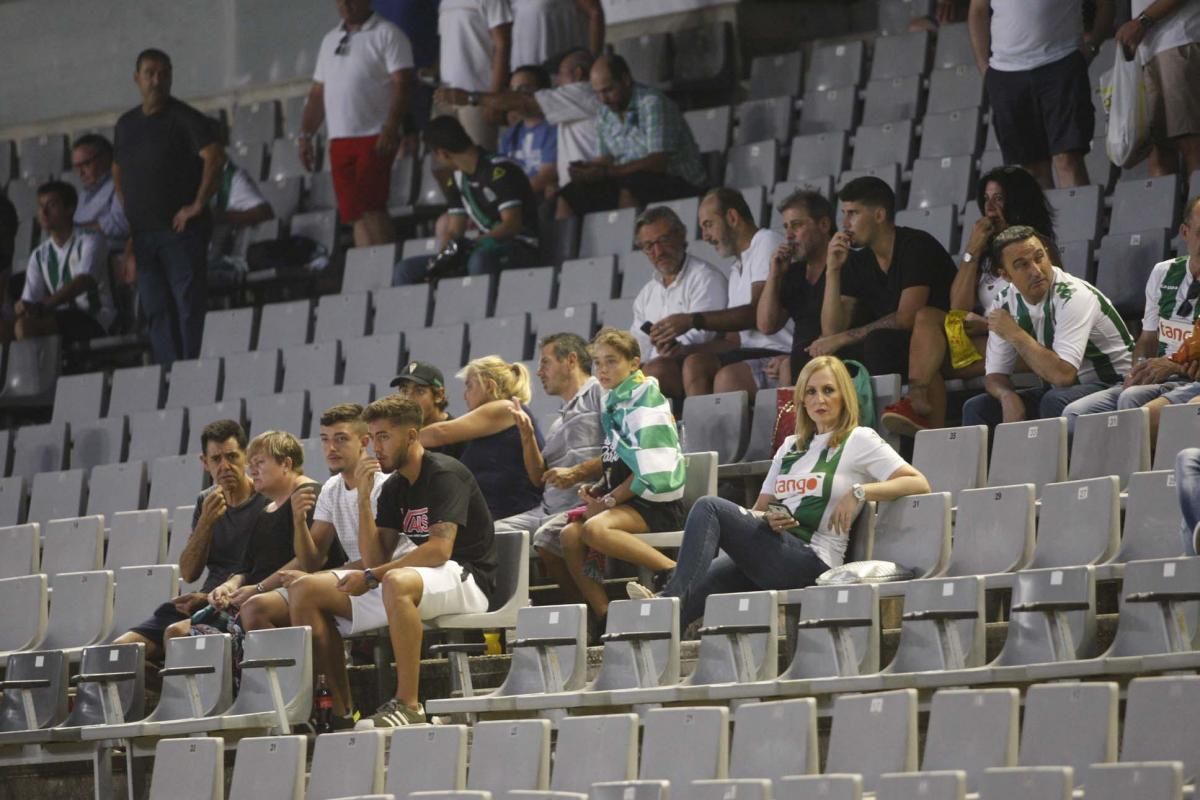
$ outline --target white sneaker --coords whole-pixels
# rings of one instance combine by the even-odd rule
[[[632,600],[646,600],[655,598],[656,594],[648,588],[636,581],[629,581],[625,586],[628,598]]]

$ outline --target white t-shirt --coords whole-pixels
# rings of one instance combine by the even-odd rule
[[[576,0],[512,0],[513,15],[512,43],[510,64],[513,70],[525,65],[541,64],[554,56],[576,47],[586,47],[588,33],[587,20],[580,11]]]
[[[51,295],[75,278],[87,274],[95,280],[95,288],[78,294],[70,303],[76,308],[92,317],[107,331],[116,316],[110,286],[108,264],[108,244],[105,238],[97,233],[77,227],[61,249],[49,236],[29,256],[21,300],[26,303],[42,303]]]
[[[844,560],[848,537],[833,532],[829,526],[830,517],[838,502],[857,483],[873,483],[885,480],[908,463],[871,428],[857,426],[842,445],[843,451],[835,473],[827,505],[810,543],[811,547],[829,567],[839,566]],[[775,455],[760,493],[770,495],[781,501],[796,496],[799,491],[794,487],[803,486],[805,482],[793,479],[811,474],[828,442],[830,434],[819,434],[814,436],[805,454],[792,464],[786,473],[782,473],[782,463],[784,456],[792,446],[796,437],[788,435]],[[780,477],[794,480],[781,481]]]
[[[712,265],[694,256],[687,255],[680,272],[670,286],[664,286],[657,272],[640,290],[633,302],[633,320],[631,331],[641,347],[643,363],[659,356],[648,335],[641,330],[644,321],[654,323],[667,316],[678,313],[693,313],[725,309],[728,299],[728,282],[724,275]],[[715,332],[690,330],[677,338],[682,345],[689,346],[709,341],[715,336]]]
[[[591,161],[599,156],[599,140],[596,121],[602,105],[588,81],[580,81],[555,88],[536,91],[534,96],[547,122],[557,126],[558,179],[560,188],[570,182],[569,165],[574,161]]]
[[[1188,294],[1195,280],[1189,267],[1190,257],[1164,260],[1154,266],[1147,282],[1142,331],[1158,331],[1158,356],[1172,356],[1194,329],[1195,321],[1200,315],[1200,302],[1191,301],[1191,313],[1183,315],[1177,313],[1187,300]]]
[[[359,520],[357,489],[348,489],[341,475],[333,475],[324,484],[318,497],[313,515],[314,521],[326,522],[333,526],[349,561],[354,561],[362,558],[358,542]],[[390,476],[380,472],[375,474],[370,500],[373,518],[382,485]],[[392,557],[394,559],[415,548],[415,544],[406,536],[401,533]]]
[[[991,37],[992,52],[989,63],[993,69],[1007,72],[1031,70],[1061,60],[1079,48],[1083,40],[1083,25],[1081,0],[992,0]]]
[[[1138,61],[1144,63],[1160,53],[1188,44],[1200,42],[1200,3],[1192,1],[1182,4],[1172,15],[1155,22],[1138,48]],[[1152,4],[1155,0],[1131,0],[1131,16],[1135,19]]]
[[[469,91],[485,92],[489,90],[491,83],[493,48],[490,30],[513,21],[513,14],[510,0],[442,0],[439,10],[438,28],[440,39],[440,79],[445,85]]]
[[[414,66],[411,42],[400,28],[374,13],[358,30],[350,33],[342,56],[336,52],[347,32],[342,24],[325,34],[319,49],[313,81],[324,85],[324,104],[328,135],[334,139],[378,135],[386,120],[391,100],[391,74]]]
[[[749,246],[731,266],[728,279],[728,308],[749,305],[752,300],[752,284],[767,281],[772,254],[786,240],[780,233],[761,227],[756,233]],[[791,353],[794,323],[789,319],[785,326],[775,334],[765,335],[754,329],[740,331],[740,348],[745,349],[766,349],[784,353]]]
[[[236,212],[248,211],[268,203],[254,181],[244,169],[235,166],[229,184],[228,197],[226,198],[224,210]],[[220,191],[214,197],[219,199]]]

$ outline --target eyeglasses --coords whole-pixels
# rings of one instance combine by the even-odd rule
[[[1186,298],[1177,309],[1176,316],[1183,317],[1187,317],[1192,315],[1195,303],[1200,294],[1200,281],[1193,280],[1188,290]]]
[[[351,32],[346,31],[335,49],[334,54],[338,56],[346,55],[349,51],[350,47],[350,42]]]
[[[650,253],[654,248],[664,249],[673,243],[675,237],[671,234],[667,234],[656,239],[647,241],[639,242],[637,245],[639,249],[646,253]]]

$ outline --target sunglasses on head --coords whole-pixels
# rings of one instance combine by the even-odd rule
[[[349,50],[351,33],[346,31],[334,51],[335,55],[340,56],[347,54]]]
[[[1186,298],[1177,309],[1176,316],[1185,317],[1191,316],[1194,310],[1195,302],[1200,295],[1200,281],[1194,280],[1189,287]]]

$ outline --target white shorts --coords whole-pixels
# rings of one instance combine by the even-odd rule
[[[488,599],[469,574],[463,579],[463,569],[457,562],[450,560],[439,567],[404,567],[419,573],[423,583],[423,590],[418,609],[422,621],[449,614],[482,613],[488,609]],[[385,627],[388,623],[382,595],[382,587],[377,587],[361,595],[350,597],[352,615],[350,619],[339,617],[334,618],[340,633],[348,635]],[[344,572],[333,570],[340,578]]]

